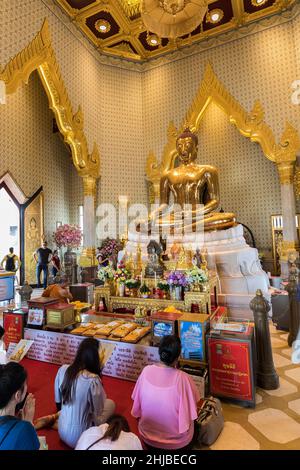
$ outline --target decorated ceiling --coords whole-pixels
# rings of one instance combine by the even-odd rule
[[[141,17],[140,8],[141,0],[55,0],[63,10],[101,53],[119,57],[139,62],[151,59],[175,50],[201,41],[210,37],[231,31],[250,23],[280,12],[294,4],[298,0],[208,0],[208,10],[201,24],[192,32],[175,40],[157,37],[152,31],[148,31],[144,25]]]

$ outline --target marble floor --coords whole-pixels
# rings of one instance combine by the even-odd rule
[[[225,425],[221,434],[217,440],[210,448],[202,447],[202,449],[221,450],[300,450],[300,365],[296,365],[291,362],[291,350],[287,343],[287,333],[276,329],[270,321],[270,329],[274,363],[280,379],[280,386],[278,390],[268,391],[257,388],[255,408],[247,408],[228,403],[222,402]],[[8,305],[0,305],[0,324],[2,324],[2,311]],[[41,295],[41,290],[35,290],[33,297]]]

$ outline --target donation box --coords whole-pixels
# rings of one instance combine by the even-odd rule
[[[207,337],[207,345],[209,374],[210,394],[217,397],[227,398],[236,403],[243,406],[255,407],[255,361],[256,355],[254,341],[254,331],[253,326],[247,325],[243,325],[240,331],[229,331],[211,330]]]
[[[28,313],[27,326],[33,328],[42,329],[46,322],[46,310],[47,306],[55,304],[59,302],[59,299],[55,298],[42,297],[38,298],[35,298],[28,301]]]
[[[46,308],[46,322],[45,329],[58,329],[62,330],[69,326],[75,324],[75,310],[73,304],[63,303],[59,303],[52,305],[48,305]]]
[[[12,310],[8,310],[3,312],[3,327],[5,331],[4,342],[6,349],[8,349],[10,343],[19,343],[20,340],[24,338],[24,327],[26,327],[27,315],[27,311],[23,311],[22,309],[16,309]]]
[[[69,289],[74,301],[79,301],[87,303],[93,305],[94,301],[94,284],[88,283],[81,283],[83,284],[78,284],[70,285]]]

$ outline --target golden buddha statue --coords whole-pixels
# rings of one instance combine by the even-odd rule
[[[162,176],[160,183],[160,207],[150,214],[147,222],[140,222],[137,227],[137,231],[149,232],[153,228],[153,224],[161,230],[166,229],[171,233],[174,232],[178,220],[182,220],[185,213],[184,209],[184,205],[189,204],[191,209],[190,225],[185,226],[185,230],[194,232],[204,227],[205,231],[221,230],[229,228],[236,225],[234,213],[227,213],[221,212],[219,190],[218,171],[214,166],[196,164],[198,148],[198,136],[187,129],[177,138],[176,146],[181,164],[179,166],[168,171]],[[169,205],[169,200],[172,192],[174,199],[174,206]],[[200,204],[204,205],[199,208]]]

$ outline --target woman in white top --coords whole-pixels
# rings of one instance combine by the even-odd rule
[[[92,426],[103,424],[113,413],[115,409],[115,403],[111,400],[107,399],[101,380],[101,368],[98,348],[99,344],[97,340],[93,338],[86,338],[79,346],[74,362],[70,365],[63,365],[58,371],[55,381],[55,401],[59,412],[58,430],[60,437],[70,447],[74,448],[79,438],[83,432]]]
[[[122,415],[113,415],[108,419],[106,424],[103,424],[97,427],[93,427],[85,431],[81,436],[76,446],[75,450],[143,450],[140,440],[135,434],[131,433],[127,420]]]

